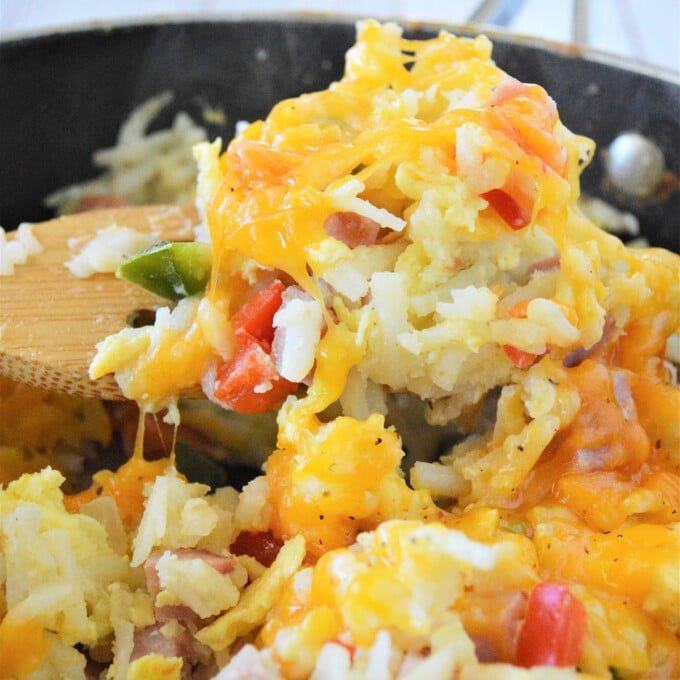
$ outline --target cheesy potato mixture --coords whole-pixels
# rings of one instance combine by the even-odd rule
[[[407,40],[398,25],[361,22],[342,77],[326,90],[279,102],[266,118],[244,127],[223,151],[220,139],[195,145],[200,240],[210,245],[210,273],[206,289],[157,311],[155,325],[125,329],[103,341],[91,366],[92,379],[113,372],[127,398],[174,426],[181,420],[180,391],[199,384],[209,401],[247,421],[275,412],[277,439],[260,472],[241,489],[193,481],[177,469],[175,458],[146,459],[140,446],[118,470],[100,470],[88,490],[64,494],[58,456],[50,452],[16,481],[3,470],[0,498],[0,678],[358,678],[383,679],[668,678],[680,676],[680,400],[672,361],[680,320],[680,257],[656,248],[631,248],[595,225],[579,208],[580,174],[593,156],[594,144],[563,126],[555,103],[540,85],[521,83],[495,65],[487,37],[459,38],[446,32],[426,41]],[[418,446],[442,431],[436,451]],[[0,444],[9,461],[13,444],[9,435]]]

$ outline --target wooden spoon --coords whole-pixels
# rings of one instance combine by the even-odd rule
[[[88,368],[96,352],[95,345],[111,334],[127,326],[131,313],[137,310],[155,310],[169,302],[111,274],[95,274],[87,278],[75,277],[64,264],[76,254],[70,246],[76,241],[80,246],[113,223],[153,234],[159,240],[191,240],[198,217],[193,207],[181,208],[173,206],[137,206],[80,213],[33,225],[33,232],[44,250],[30,257],[25,264],[17,266],[13,275],[0,277],[0,374],[19,382],[50,390],[106,399],[124,399],[112,375],[92,382],[88,376]]]

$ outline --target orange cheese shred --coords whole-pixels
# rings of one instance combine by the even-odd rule
[[[13,621],[9,616],[0,622],[0,678],[15,678],[22,680],[38,669],[48,652],[50,645],[50,641],[44,633],[43,626],[34,619],[20,622]]]

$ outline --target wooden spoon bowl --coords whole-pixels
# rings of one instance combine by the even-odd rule
[[[88,368],[96,352],[96,345],[110,335],[128,326],[136,311],[150,310],[153,314],[159,307],[169,305],[168,301],[111,274],[98,273],[86,278],[75,277],[64,264],[75,255],[73,244],[82,244],[113,223],[153,234],[159,240],[191,240],[198,217],[193,207],[159,206],[139,206],[92,211],[58,218],[32,226],[33,233],[43,247],[42,252],[31,256],[25,264],[17,266],[13,275],[0,278],[0,374],[19,382],[50,390],[120,401],[123,397],[113,376],[109,375],[95,381],[88,379]]]

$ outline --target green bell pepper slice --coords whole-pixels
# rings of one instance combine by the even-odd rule
[[[205,290],[210,277],[212,248],[210,244],[202,242],[173,242],[163,241],[142,252],[132,256],[120,265],[115,273],[117,277],[134,283],[155,294],[176,302],[185,297],[192,296]]]

